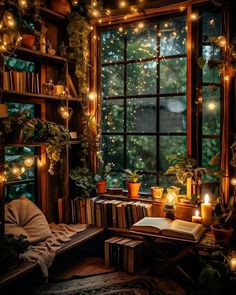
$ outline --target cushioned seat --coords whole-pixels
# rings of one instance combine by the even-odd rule
[[[22,234],[26,236],[30,244],[39,242],[44,240],[51,236],[51,232],[47,221],[44,215],[40,209],[31,201],[25,197],[21,197],[20,199],[14,200],[9,203],[5,205],[5,233],[8,234],[18,235]]]

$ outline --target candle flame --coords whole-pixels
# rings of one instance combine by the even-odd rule
[[[196,210],[195,215],[197,218],[199,215],[199,210]]]
[[[208,204],[209,202],[209,195],[207,194],[205,194],[204,200],[205,198],[205,203]]]

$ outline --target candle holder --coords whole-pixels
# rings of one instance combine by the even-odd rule
[[[173,192],[169,192],[167,196],[167,197],[164,208],[163,209],[164,212],[166,212],[166,218],[170,218],[168,219],[174,220],[175,218],[174,212],[176,211],[176,201],[177,195]]]

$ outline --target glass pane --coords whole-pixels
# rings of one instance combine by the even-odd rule
[[[160,174],[159,181],[159,185],[165,189],[164,192],[165,193],[167,192],[167,188],[171,186],[175,186],[180,187],[180,184],[175,176],[166,176],[162,174],[161,176]]]
[[[127,68],[128,76],[127,87],[127,91],[128,95],[147,94],[151,94],[156,93],[156,62],[152,61],[153,62],[136,63],[128,64]]]
[[[202,166],[205,167],[209,167],[210,165],[210,161],[216,154],[220,152],[220,141],[219,139],[211,138],[203,138],[202,141]]]
[[[186,90],[186,58],[174,58],[176,59],[161,60],[160,63],[160,93],[176,93],[183,92],[183,94]]]
[[[204,67],[203,68],[203,82],[208,83],[219,83],[220,81],[220,75],[217,67],[214,67],[210,69],[208,65],[209,60],[214,60],[219,61],[220,59],[220,51],[219,47],[207,46],[203,46],[203,57],[206,61],[206,63]]]
[[[155,132],[156,130],[156,99],[154,98],[145,98],[143,99],[131,99],[127,100],[127,131],[132,132],[132,131],[145,132]]]
[[[156,29],[154,26],[150,27],[145,27],[145,24],[141,23],[135,27],[129,28],[127,32],[127,59],[133,59],[146,58],[155,57],[157,54],[157,34]],[[139,26],[141,26],[144,25],[144,28],[139,28]]]
[[[186,97],[163,97],[165,98],[160,98],[160,119],[159,124],[160,128],[160,132],[185,132],[186,130]]]
[[[108,188],[114,187],[119,188],[117,187],[122,188],[124,188],[124,181],[122,176],[122,172],[111,172],[113,173],[109,173],[108,178],[107,176]]]
[[[120,65],[114,65],[110,66],[107,66],[102,68],[102,96],[122,96],[124,93],[124,66]]]
[[[123,169],[124,167],[124,157],[123,153],[124,147],[123,140],[123,136],[108,135],[104,135],[102,144],[103,146],[102,151],[103,149],[103,158],[107,160],[106,161],[107,163],[111,163],[115,169]]]
[[[203,119],[202,126],[203,130],[202,131],[204,135],[220,134],[220,89],[218,86],[215,91],[209,90],[209,88],[207,87],[203,87],[203,100],[202,121]]]
[[[7,185],[5,187],[5,202],[9,202],[15,199],[17,199],[21,197],[23,195],[29,199],[34,202],[36,201],[35,196],[35,184],[32,182],[30,182],[26,184]]]
[[[159,167],[160,171],[165,172],[170,165],[168,161],[166,160],[166,156],[177,154],[186,154],[186,137],[184,136],[160,136],[160,141],[159,145],[160,149],[159,162]]]
[[[123,60],[124,56],[124,44],[123,33],[116,30],[112,30],[114,31],[110,31],[102,32],[101,40],[102,40],[101,44],[102,48],[102,63],[105,63],[115,61],[119,61]]]
[[[151,194],[150,190],[151,186],[156,186],[157,182],[156,179],[156,175],[146,175],[144,174],[141,179],[141,189],[139,190],[147,192],[150,194]]]
[[[35,106],[33,104],[29,104],[11,103],[7,103],[8,107],[9,116],[12,116],[10,117],[17,115],[15,114],[21,112],[19,113],[25,112],[27,115],[27,117],[32,118],[35,116]]]
[[[155,171],[156,167],[156,137],[154,136],[127,136],[127,168],[131,169],[147,170],[151,171],[149,170]]]
[[[163,56],[182,54],[186,54],[186,19],[185,17],[181,17],[179,18],[173,19],[169,21],[164,21],[160,23],[160,31],[158,35],[160,36],[160,55]]]
[[[102,117],[102,128],[103,132],[123,132],[124,130],[124,101],[119,99],[115,99],[117,100],[103,100]]]
[[[26,147],[9,147],[5,148],[5,161],[7,164],[6,170],[7,174],[7,177],[8,181],[15,180],[22,180],[34,178],[35,176],[36,161],[37,160],[33,159],[35,155],[35,148],[33,147],[28,147],[24,146]],[[17,169],[19,169],[19,173],[17,172],[18,177],[12,174],[12,171],[13,167]],[[25,164],[25,159],[32,159],[32,165]]]
[[[202,16],[203,28],[202,26],[203,37],[203,41],[207,41],[207,42],[211,41],[210,38],[211,37],[217,36],[221,35],[221,20],[220,13],[218,12],[210,13],[204,12]]]

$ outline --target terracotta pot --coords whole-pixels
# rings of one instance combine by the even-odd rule
[[[97,190],[98,194],[101,194],[106,193],[107,189],[107,181],[105,180],[100,180],[102,181],[98,181],[97,184]]]
[[[67,15],[71,13],[71,8],[70,3],[66,0],[52,0],[50,1],[51,9],[54,11],[58,13],[63,15]]]
[[[140,182],[134,182],[136,183],[128,182],[127,181],[128,195],[131,198],[135,198],[139,197],[139,191],[141,184]]]
[[[28,48],[33,48],[35,41],[35,36],[28,34],[22,34],[21,37],[22,37],[21,46]]]
[[[222,225],[218,224],[212,224],[211,227],[211,229],[215,238],[216,243],[217,243],[223,246],[228,245],[232,237],[234,230],[233,228],[229,226],[227,227],[222,227]]]

